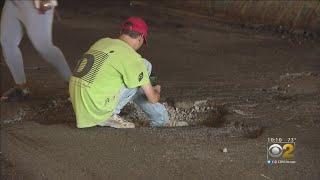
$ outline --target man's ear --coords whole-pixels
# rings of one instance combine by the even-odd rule
[[[142,41],[142,37],[140,35],[137,39],[139,43]]]
[[[145,40],[142,34],[140,37],[140,39],[144,44],[144,40]]]

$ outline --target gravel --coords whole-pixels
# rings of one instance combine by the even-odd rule
[[[179,107],[174,106],[170,105],[166,102],[162,103],[167,109],[169,115],[170,121],[186,121],[190,125],[195,125],[202,124],[210,126],[208,122],[212,122],[212,126],[214,126],[214,122],[222,118],[225,111],[223,105],[214,105],[211,101],[205,100],[198,101],[194,101],[192,105],[190,105],[190,102],[186,102],[186,106],[183,102],[174,103],[179,105]],[[129,119],[135,122],[140,121],[144,121],[144,122],[148,121],[146,115],[141,111],[137,105],[133,103],[129,103],[123,110],[123,114],[125,118]],[[178,108],[180,107],[188,107],[186,108]]]

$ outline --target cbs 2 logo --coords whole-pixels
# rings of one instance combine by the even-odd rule
[[[270,145],[268,149],[268,153],[271,157],[275,158],[282,157],[286,159],[292,159],[294,156],[293,151],[294,153],[295,148],[294,144],[292,144],[288,143],[290,144],[285,144],[282,146],[278,144],[274,144]]]

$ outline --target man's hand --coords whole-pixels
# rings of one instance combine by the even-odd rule
[[[159,93],[160,95],[161,90],[161,86],[159,85],[157,85],[153,87],[155,91]]]
[[[153,87],[150,83],[149,84],[142,86],[142,90],[143,89],[146,96],[149,102],[153,103],[157,103],[160,99],[160,97],[161,87],[158,85]]]

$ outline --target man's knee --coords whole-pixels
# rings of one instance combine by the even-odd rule
[[[152,114],[150,114],[151,124],[153,126],[162,126],[166,124],[169,120],[169,117],[168,113],[166,109],[162,104],[158,103],[156,108],[158,109]]]

